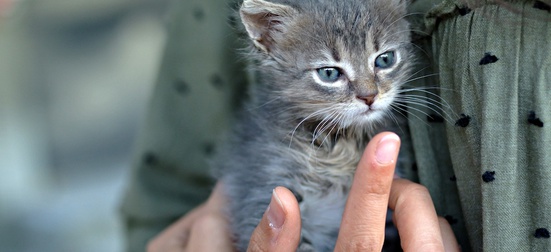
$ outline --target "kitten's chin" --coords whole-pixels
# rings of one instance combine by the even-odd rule
[[[363,124],[368,124],[382,121],[384,117],[385,113],[381,110],[375,109],[373,109],[369,108],[371,109],[366,109],[358,118],[361,122]]]
[[[351,119],[348,124],[349,128],[351,125],[352,127],[361,128],[370,128],[383,121],[385,117],[385,113],[383,110],[377,109],[373,109],[369,108],[360,112],[360,111],[349,117]]]

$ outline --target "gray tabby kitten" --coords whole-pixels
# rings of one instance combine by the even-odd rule
[[[253,63],[252,71],[255,79],[248,107],[214,164],[215,174],[224,185],[229,204],[229,212],[237,247],[241,251],[246,250],[252,233],[270,202],[272,190],[278,186],[285,186],[294,192],[299,200],[302,219],[302,240],[299,251],[332,251],[336,241],[344,207],[357,164],[370,137],[389,113],[401,86],[409,75],[410,62],[408,48],[410,44],[409,26],[404,18],[407,4],[404,0],[244,0],[239,12],[241,20],[252,43],[250,56]]]

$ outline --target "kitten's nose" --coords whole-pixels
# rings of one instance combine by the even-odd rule
[[[366,95],[357,95],[357,99],[362,100],[366,105],[371,106],[375,101],[375,99],[378,94],[378,92],[374,92]]]

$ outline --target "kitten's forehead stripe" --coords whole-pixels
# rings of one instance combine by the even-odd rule
[[[337,48],[335,46],[332,48],[331,49],[332,56],[335,61],[339,62],[341,61],[341,57]]]

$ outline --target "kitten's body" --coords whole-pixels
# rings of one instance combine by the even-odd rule
[[[284,186],[296,193],[301,203],[303,249],[309,248],[309,243],[315,251],[332,251],[336,240],[342,213],[356,166],[369,138],[377,129],[376,125],[389,113],[390,105],[408,74],[408,61],[409,29],[405,19],[405,3],[401,0],[272,0],[268,2],[261,0],[245,0],[240,13],[247,32],[255,46],[251,52],[255,82],[252,88],[252,98],[227,144],[223,148],[214,164],[216,176],[223,182],[230,206],[229,213],[239,249],[245,250],[252,232],[269,204],[272,190],[278,186]],[[339,74],[335,75],[334,68]]]

